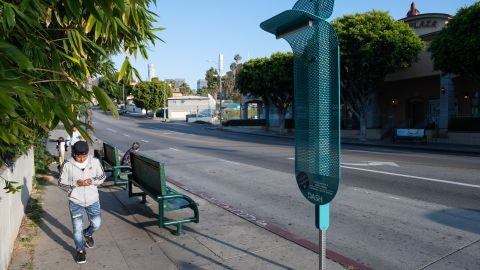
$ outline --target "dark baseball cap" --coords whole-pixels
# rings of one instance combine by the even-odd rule
[[[72,148],[72,151],[74,155],[87,155],[89,151],[89,147],[87,143],[88,142],[83,141],[79,141],[75,143]]]

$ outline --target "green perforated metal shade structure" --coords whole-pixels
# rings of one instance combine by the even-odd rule
[[[317,205],[323,205],[329,203],[337,193],[340,175],[340,137],[339,124],[340,120],[339,79],[339,48],[336,33],[332,26],[325,20],[332,14],[334,0],[299,0],[292,9],[284,12],[260,24],[262,29],[288,41],[294,53],[294,78],[295,150],[295,172],[298,185],[303,195],[311,202]]]

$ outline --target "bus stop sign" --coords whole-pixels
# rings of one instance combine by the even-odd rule
[[[328,204],[335,196],[338,190],[340,174],[340,136],[339,125],[340,121],[339,74],[339,49],[337,36],[335,30],[326,20],[332,15],[334,0],[299,0],[294,6],[292,10],[285,11],[260,24],[262,29],[273,34],[278,38],[284,38],[290,45],[294,53],[294,93],[295,135],[295,173],[298,186],[302,193],[309,201],[318,206]]]

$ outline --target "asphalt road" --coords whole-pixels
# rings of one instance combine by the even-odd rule
[[[480,156],[468,156],[349,146],[343,146],[342,151],[342,175],[339,193],[331,205],[331,226],[327,234],[327,248],[376,269],[480,269]],[[185,123],[166,123],[140,118],[122,117],[118,120],[102,113],[94,112],[95,135],[100,139],[116,145],[126,151],[133,141],[139,141],[145,154],[167,161],[167,174],[177,181],[195,189],[212,195],[217,199],[239,208],[314,242],[318,241],[318,233],[314,227],[314,209],[299,193],[294,178],[294,140],[286,138],[277,138],[234,133],[209,129],[202,125],[189,125]]]

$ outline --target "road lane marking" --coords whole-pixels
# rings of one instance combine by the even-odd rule
[[[367,162],[355,163],[341,163],[342,165],[351,166],[380,166],[384,165],[396,167],[400,167],[399,165],[394,162],[389,162],[371,161],[365,161]]]
[[[149,143],[149,141],[141,139],[142,142]]]
[[[391,153],[381,152],[370,151],[362,150],[354,150],[346,149],[342,149],[342,151],[353,152],[366,153],[381,154],[389,154]]]
[[[295,158],[287,158],[290,160],[295,160]]]
[[[238,165],[244,165],[244,164],[232,161],[228,160],[222,159],[223,161],[231,164]]]
[[[129,135],[124,133],[123,135],[127,137],[132,137]]]
[[[116,131],[110,128],[105,128],[108,130],[112,132],[116,132]]]
[[[412,178],[426,181],[435,182],[454,185],[476,188],[480,189],[480,185],[469,184],[465,183],[449,181],[445,180],[436,179],[432,178],[415,176],[388,172],[380,171],[368,169],[351,167],[342,165],[341,167],[344,168],[348,169],[357,170],[375,173],[383,174],[402,177],[408,178]]]
[[[393,162],[389,162],[373,161],[365,161],[367,162],[353,163],[341,163],[341,165],[352,166],[382,166],[384,165],[396,167],[400,167],[397,163]],[[290,160],[295,160],[295,158],[287,158]]]
[[[168,148],[175,151],[180,151],[180,150],[173,148]]]

